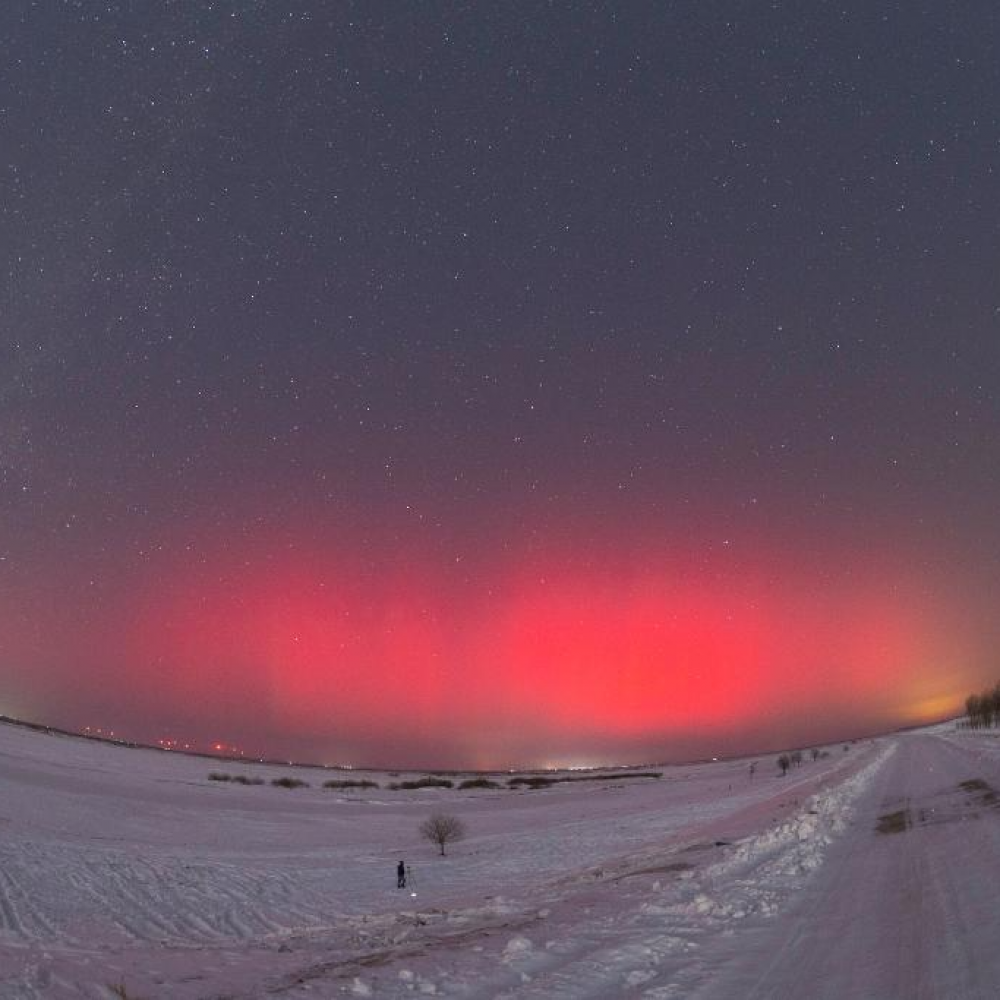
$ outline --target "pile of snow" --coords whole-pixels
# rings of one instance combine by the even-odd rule
[[[774,916],[785,902],[800,888],[808,875],[820,868],[830,845],[848,826],[857,801],[896,750],[896,744],[891,743],[879,749],[876,757],[859,771],[832,788],[810,797],[800,811],[782,822],[729,847],[723,858],[707,867],[688,900],[669,908],[669,912],[709,917],[715,920],[741,920],[753,914]]]

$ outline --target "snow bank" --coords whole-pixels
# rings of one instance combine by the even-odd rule
[[[693,896],[671,911],[718,920],[738,920],[754,914],[774,915],[787,897],[801,886],[806,877],[823,865],[829,845],[848,827],[858,799],[897,748],[894,742],[879,749],[876,758],[855,774],[834,787],[809,798],[801,811],[782,823],[732,845],[721,860],[709,865],[693,887]]]

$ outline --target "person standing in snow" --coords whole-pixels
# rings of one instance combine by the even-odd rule
[[[406,868],[403,860],[400,860],[397,866],[397,888],[406,888]]]

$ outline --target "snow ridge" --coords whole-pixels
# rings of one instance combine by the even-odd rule
[[[808,798],[801,810],[785,821],[725,848],[725,855],[715,862],[680,870],[657,879],[634,899],[635,909],[599,913],[578,920],[573,936],[537,949],[525,937],[510,938],[500,957],[503,963],[521,975],[521,982],[507,992],[483,993],[474,987],[462,996],[495,996],[525,998],[603,998],[609,996],[641,996],[650,1000],[686,1000],[696,994],[701,984],[711,981],[711,958],[701,953],[718,933],[732,934],[746,918],[775,917],[823,863],[829,847],[849,826],[859,799],[896,749],[895,742],[879,748],[871,761],[847,779]]]
[[[705,883],[724,882],[726,887],[724,900],[718,890],[704,889],[684,906],[696,912],[724,919],[740,919],[757,912],[768,917],[777,912],[784,900],[799,887],[807,876],[821,867],[828,849],[836,837],[846,829],[851,820],[856,802],[895,751],[896,743],[890,743],[880,749],[876,758],[855,774],[832,789],[811,795],[800,812],[776,826],[738,842],[723,857],[705,870]]]

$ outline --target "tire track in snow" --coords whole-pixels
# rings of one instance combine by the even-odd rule
[[[316,875],[308,869],[281,873],[270,868],[206,861],[194,864],[171,855],[129,855],[119,851],[52,842],[41,845],[13,842],[0,845],[0,934],[20,943],[57,940],[66,946],[95,945],[95,934],[106,942],[154,942],[178,947],[243,943],[297,929],[330,925],[329,898],[314,884]],[[78,929],[87,926],[85,942]]]
[[[496,995],[536,1000],[543,998],[595,998],[640,996],[655,1000],[680,1000],[691,995],[709,971],[699,952],[707,935],[730,932],[750,917],[773,917],[823,863],[827,847],[847,827],[855,803],[897,748],[893,742],[879,751],[876,759],[839,784],[810,798],[792,818],[726,848],[722,858],[702,868],[683,871],[665,886],[660,900],[643,902],[632,913],[594,923],[570,954],[525,949],[522,960],[507,959],[512,970],[527,978],[519,985],[496,991]],[[474,990],[464,996],[494,995]]]
[[[28,890],[30,865],[25,865],[23,858],[12,859],[3,856],[0,860],[0,933],[5,933],[23,941],[39,941],[51,939],[56,928],[33,900],[33,894]]]
[[[12,902],[11,895],[12,879],[6,872],[0,871],[0,930],[12,932],[21,938],[27,936],[17,911]]]
[[[908,997],[995,1000],[998,962],[995,944],[995,898],[990,880],[983,875],[995,871],[1000,851],[1000,830],[990,804],[971,801],[966,782],[983,771],[962,749],[930,734],[902,737],[900,754],[865,804],[864,819],[841,847],[836,868],[826,871],[790,914],[797,933],[771,936],[758,956],[737,956],[705,996],[770,998],[776,996],[807,996],[837,1000],[843,997]],[[882,826],[878,821],[901,806],[912,809],[914,823],[896,828]]]
[[[731,933],[750,917],[765,918],[776,913],[821,865],[826,848],[848,823],[854,804],[895,749],[893,744],[874,750],[874,757],[845,779],[814,794],[793,817],[730,845],[705,841],[675,845],[669,850],[619,858],[609,866],[551,882],[549,892],[527,904],[508,903],[501,923],[497,913],[474,909],[422,914],[424,920],[399,935],[400,915],[368,919],[363,937],[351,943],[341,937],[351,923],[348,917],[321,934],[323,950],[331,957],[247,997],[296,990],[305,981],[321,981],[340,991],[390,998],[421,992],[494,1000],[605,1000],[609,997],[647,997],[651,1000],[685,1000],[710,971],[707,946],[713,933]],[[454,951],[473,942],[481,956],[471,966]],[[442,923],[463,921],[468,928],[455,937],[443,932]]]

